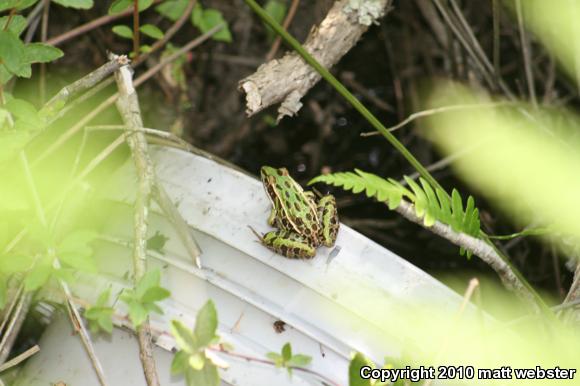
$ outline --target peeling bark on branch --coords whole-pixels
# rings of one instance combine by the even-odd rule
[[[239,88],[246,93],[246,113],[250,116],[274,104],[281,103],[278,112],[278,121],[285,116],[294,116],[302,106],[301,99],[322,77],[296,53],[287,53],[282,59],[275,59],[260,66],[255,73],[240,81]],[[329,68],[338,62],[357,42],[372,22],[384,14],[385,10],[390,6],[391,0],[375,0],[362,3],[355,0],[340,0],[335,3],[319,26],[313,28],[304,44],[304,48],[324,67]]]

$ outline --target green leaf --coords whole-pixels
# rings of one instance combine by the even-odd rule
[[[15,119],[15,121],[20,124],[14,128],[16,129],[31,130],[36,130],[42,128],[44,122],[40,117],[35,107],[29,102],[25,100],[21,99],[14,98],[5,103],[5,107],[13,116]]]
[[[459,193],[456,189],[453,189],[451,199],[452,217],[450,225],[454,231],[459,232],[461,231],[462,218],[463,210],[463,206],[461,197]]]
[[[129,39],[133,39],[133,31],[128,27],[124,25],[117,25],[112,28],[112,32],[121,37]]]
[[[199,311],[196,318],[196,322],[194,332],[198,343],[200,347],[204,347],[210,344],[216,335],[217,323],[218,323],[217,312],[214,305],[213,301],[209,300],[206,303]]]
[[[155,251],[161,254],[164,254],[163,249],[166,243],[166,242],[170,239],[158,231],[156,231],[155,235],[150,237],[151,238],[147,239],[146,248],[149,250]]]
[[[4,309],[5,306],[7,301],[7,291],[8,293],[7,284],[7,278],[3,277],[0,277],[0,309]]]
[[[159,39],[163,38],[164,34],[159,28],[154,25],[150,24],[145,24],[140,27],[140,30],[143,34],[155,39]]]
[[[148,303],[142,302],[144,303],[141,303],[146,310],[147,310],[148,314],[154,313],[161,314],[161,315],[164,314],[163,309],[160,308],[157,304],[153,303]]]
[[[104,311],[101,313],[98,319],[98,324],[101,329],[106,332],[110,334],[111,334],[113,329],[113,325],[112,316],[114,311],[111,308],[110,310]]]
[[[365,366],[369,366],[369,361],[361,354],[357,352],[350,362],[349,369],[349,386],[371,386],[371,379],[363,379],[360,375],[360,369]]]
[[[43,286],[49,279],[52,272],[52,267],[48,259],[44,258],[39,262],[38,262],[32,271],[27,274],[24,283],[25,287],[25,291],[33,291]]]
[[[279,0],[270,0],[265,4],[264,9],[278,24],[282,24],[286,14],[287,8],[285,3]],[[266,28],[268,32],[269,39],[273,39],[276,35],[274,31],[270,27],[266,25]]]
[[[188,386],[196,386],[200,385],[207,386],[219,386],[220,382],[219,374],[216,366],[209,362],[205,364],[202,370],[197,371],[189,367],[186,372],[185,375]]]
[[[156,7],[156,11],[163,16],[171,20],[171,21],[175,21],[179,19],[183,14],[186,10],[188,4],[188,0],[169,0],[171,1],[166,1],[162,3]]]
[[[120,13],[126,10],[133,4],[133,0],[115,0],[111,5],[109,8],[108,12],[109,14],[113,14]]]
[[[285,3],[279,0],[269,0],[264,7],[264,9],[277,23],[282,24],[286,13],[287,8]]]
[[[188,365],[188,361],[189,355],[184,351],[180,350],[174,355],[171,366],[171,374],[175,375],[180,374],[186,371]]]
[[[61,50],[55,47],[46,44],[40,43],[30,43],[25,46],[25,59],[27,63],[45,63],[53,61],[63,56],[64,54]]]
[[[157,268],[146,272],[140,280],[135,289],[135,294],[138,299],[142,299],[145,294],[149,288],[158,287],[160,282],[160,272]]]
[[[154,0],[139,0],[139,7],[138,5],[139,12],[145,11],[147,9],[154,3]]]
[[[90,9],[94,6],[93,0],[52,0],[53,2],[65,7],[77,9]]]
[[[191,20],[194,26],[198,27],[203,34],[219,24],[224,24],[223,28],[212,36],[213,39],[219,41],[231,42],[232,40],[231,34],[227,23],[219,10],[213,9],[204,9],[199,5],[193,8]]]
[[[52,273],[55,278],[70,284],[75,283],[75,273],[77,272],[76,268],[75,270],[63,267],[62,267],[58,269],[53,269]]]
[[[302,354],[295,354],[287,363],[287,365],[290,366],[304,367],[310,364],[312,360],[312,357]]]
[[[11,20],[8,26],[8,30],[18,36],[23,32],[27,25],[26,18],[21,15],[14,15]],[[7,21],[10,20],[10,16],[4,16],[0,18],[0,30],[4,30],[6,26]]]
[[[196,352],[199,346],[196,337],[191,330],[179,321],[173,320],[171,323],[171,332],[176,341],[177,345],[183,350],[189,354]]]
[[[63,252],[58,254],[58,259],[67,266],[83,271],[92,273],[96,273],[98,270],[96,263],[91,254],[92,250],[89,249],[89,254],[88,255],[84,252],[80,253],[70,252]]]
[[[70,233],[63,239],[57,248],[57,256],[62,262],[74,268],[89,272],[96,272],[97,270],[96,262],[93,258],[93,249],[89,244],[97,237],[97,233],[89,230],[79,230]]]
[[[141,298],[142,303],[151,303],[162,300],[170,296],[170,292],[167,289],[157,286],[147,289],[147,290]]]
[[[4,132],[0,131],[0,162],[4,162],[16,156],[19,151],[27,144],[31,137],[30,133],[26,131],[21,131],[11,130]],[[25,203],[27,201],[21,201],[21,203]]]
[[[5,255],[0,257],[0,272],[10,275],[10,274],[19,273],[25,272],[31,268],[34,261],[33,257],[29,255]]]
[[[200,353],[199,352],[197,353],[193,353],[195,354],[189,356],[188,361],[189,366],[195,370],[202,370],[204,366],[206,361],[204,356]]]
[[[290,343],[286,343],[282,348],[282,352],[281,350],[283,360],[286,362],[290,360],[292,356],[292,351]]]
[[[266,354],[266,357],[270,359],[274,362],[276,367],[282,367],[282,365],[284,361],[282,357],[279,353],[274,352],[270,352]]]
[[[71,252],[84,251],[88,248],[92,251],[92,246],[91,248],[89,244],[93,242],[98,236],[97,232],[90,230],[77,230],[72,232],[65,236],[58,246],[58,250],[61,251]]]
[[[14,32],[7,30],[2,30],[0,33],[0,59],[9,72],[16,73],[24,62],[25,46]]]
[[[204,12],[203,8],[199,2],[196,2],[193,9],[192,8],[191,19],[192,25],[201,29],[202,22],[203,16],[203,12]]]
[[[4,0],[0,1],[0,12],[11,9],[16,8],[16,10],[22,10],[31,6],[35,4],[38,0]]]
[[[113,14],[120,13],[127,10],[128,8],[133,6],[134,2],[133,0],[115,0],[111,5],[108,11],[109,14]],[[149,8],[153,4],[154,0],[139,0],[139,13]]]
[[[148,312],[143,305],[137,302],[133,301],[128,303],[129,309],[129,315],[131,320],[134,327],[137,328],[146,320],[148,316]]]
[[[96,302],[95,306],[100,307],[102,307],[106,305],[110,297],[111,291],[111,287],[108,287],[107,289],[100,294]]]

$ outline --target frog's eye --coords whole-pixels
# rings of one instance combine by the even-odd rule
[[[283,176],[288,176],[289,174],[287,169],[285,168],[280,168],[277,170],[278,174],[278,175]]]

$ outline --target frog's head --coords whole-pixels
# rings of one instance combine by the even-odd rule
[[[260,170],[260,173],[262,182],[266,184],[272,177],[276,179],[283,176],[289,176],[288,170],[285,168],[275,168],[268,166],[262,166]]]

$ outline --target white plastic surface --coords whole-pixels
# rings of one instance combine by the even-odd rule
[[[218,308],[219,334],[239,353],[261,358],[269,351],[279,352],[284,343],[291,342],[294,352],[313,356],[310,368],[341,385],[346,385],[349,357],[354,350],[362,352],[381,365],[385,355],[397,356],[411,336],[405,336],[391,327],[395,318],[412,318],[413,312],[426,305],[452,313],[458,309],[461,300],[459,296],[424,272],[353,230],[342,225],[334,248],[319,248],[317,256],[310,260],[291,260],[275,254],[261,245],[247,226],[264,233],[270,229],[266,222],[271,206],[258,180],[199,156],[169,148],[154,148],[153,155],[158,175],[181,213],[194,230],[194,235],[202,250],[202,269],[195,268],[170,224],[153,208],[150,225],[151,236],[158,232],[169,238],[162,254],[151,252],[150,266],[162,268],[163,285],[172,292],[172,298],[162,303],[165,315],[153,315],[152,324],[159,337],[157,344],[168,350],[175,346],[169,332],[169,320],[179,319],[192,327],[198,309],[210,298]],[[109,199],[117,202],[116,214],[103,232],[103,240],[98,249],[97,258],[106,278],[86,278],[75,291],[78,296],[91,303],[112,279],[115,294],[129,284],[130,250],[124,243],[131,240],[133,192],[120,189],[125,181],[134,181],[134,171],[130,161],[112,179]],[[291,380],[284,371],[251,362],[242,361],[223,355],[223,359],[230,363],[230,368],[220,373],[226,383],[241,385],[320,385],[320,379],[296,370]],[[97,385],[87,361],[83,372],[67,373],[70,384]],[[31,362],[42,360],[45,366],[58,365],[43,352]],[[273,323],[278,320],[286,322],[286,330],[281,333],[274,331]],[[84,381],[80,383],[73,378],[82,374]],[[111,344],[124,344],[115,336]],[[124,314],[123,307],[119,304],[119,313]],[[126,324],[126,320],[119,318],[118,323]],[[70,354],[59,352],[59,358]],[[63,339],[77,339],[66,335]]]

